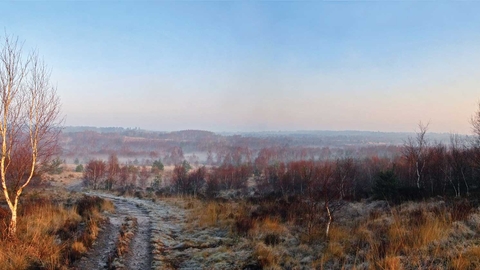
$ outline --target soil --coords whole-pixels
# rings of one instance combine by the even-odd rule
[[[138,225],[138,229],[133,238],[131,244],[130,249],[125,258],[125,269],[139,270],[144,269],[149,269],[152,261],[152,257],[150,241],[151,237],[151,225],[150,218],[145,210],[138,207],[136,203],[126,199],[109,195],[94,193],[87,193],[87,195],[93,195],[109,199],[115,204],[115,213],[107,215],[109,221],[99,234],[99,236],[92,249],[88,252],[86,256],[79,261],[78,265],[75,265],[75,269],[103,269],[107,267],[108,258],[112,253],[115,248],[119,236],[120,228],[126,217],[133,217],[137,219]]]
[[[87,192],[86,194],[109,199],[114,203],[116,210],[114,214],[107,214],[109,222],[100,234],[98,240],[91,251],[75,265],[75,269],[106,269],[108,257],[113,251],[118,240],[119,232],[122,223],[127,216],[136,218],[138,222],[138,228],[130,244],[130,250],[122,260],[123,264],[115,269],[246,269],[250,269],[250,265],[254,264],[252,257],[252,250],[242,242],[230,236],[228,231],[216,228],[208,228],[198,227],[194,224],[187,224],[187,210],[172,202],[159,200],[155,202],[133,198],[126,198],[107,194]]]

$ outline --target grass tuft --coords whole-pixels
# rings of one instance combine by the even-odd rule
[[[0,269],[67,269],[71,263],[82,256],[98,235],[99,225],[103,218],[99,211],[113,208],[113,204],[101,199],[93,199],[89,197],[84,197],[72,204],[71,200],[65,201],[65,205],[57,201],[53,201],[46,196],[26,198],[19,211],[16,239],[8,239],[6,234],[7,226],[10,216],[1,211],[5,215],[0,215]]]

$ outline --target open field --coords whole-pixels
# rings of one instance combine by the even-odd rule
[[[480,209],[464,201],[446,202],[439,200],[420,202],[409,202],[390,207],[385,201],[346,203],[337,209],[335,221],[331,225],[329,235],[325,234],[326,222],[318,222],[307,224],[308,214],[301,211],[301,205],[289,205],[272,202],[218,202],[200,203],[193,216],[206,226],[215,226],[229,229],[232,234],[236,235],[250,247],[259,266],[264,269],[477,269],[480,265],[480,260],[476,254],[480,248],[478,238],[480,231]],[[287,213],[286,217],[281,214]]]
[[[0,20],[4,28],[0,43],[0,270],[175,270],[331,270],[480,270],[480,79],[479,1],[215,1],[48,1],[37,3],[2,1]]]
[[[65,164],[58,158],[41,167],[33,185],[23,193],[19,211],[18,236],[12,239],[7,233],[10,216],[7,206],[2,204],[0,228],[2,269],[263,269],[477,269],[480,265],[480,240],[480,204],[476,198],[480,191],[476,164],[478,148],[455,145],[447,146],[441,144],[420,148],[421,140],[395,148],[398,154],[380,157],[374,153],[365,158],[308,159],[308,151],[299,156],[286,148],[264,148],[253,153],[236,148],[224,153],[224,158],[210,164],[191,164],[186,160],[171,165],[163,164],[160,157],[147,164],[133,162],[123,163],[115,153],[110,153],[107,160],[92,159],[85,163]],[[167,160],[178,154],[179,148],[175,148]]]
[[[112,269],[144,269],[148,268],[157,269],[475,269],[480,267],[480,240],[480,209],[477,201],[472,199],[436,198],[393,204],[383,200],[337,201],[330,203],[333,219],[326,234],[328,219],[321,205],[313,204],[301,197],[266,197],[250,196],[239,190],[220,194],[218,198],[204,199],[191,196],[167,195],[150,191],[139,191],[130,195],[118,196],[118,192],[102,192],[79,188],[80,180],[67,171],[55,176],[54,186],[33,188],[26,194],[22,205],[18,239],[13,241],[5,237],[6,226],[2,227],[2,269],[27,269],[33,267],[39,269],[99,269],[105,267]],[[2,224],[8,224],[8,211],[2,210]],[[63,187],[74,188],[72,193]],[[18,252],[26,249],[30,252]]]

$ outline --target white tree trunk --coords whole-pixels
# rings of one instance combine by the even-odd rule
[[[15,237],[16,233],[17,225],[17,208],[15,204],[15,206],[13,209],[9,209],[11,210],[11,218],[8,229],[8,237],[11,237],[9,238]]]
[[[329,235],[330,227],[333,219],[328,204],[326,204],[325,207],[327,212],[328,218],[328,220],[326,230],[326,236],[328,239]]]

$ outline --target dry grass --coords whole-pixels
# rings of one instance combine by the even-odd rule
[[[301,242],[302,243],[310,245],[318,242],[322,242],[326,240],[325,235],[325,228],[320,226],[315,226],[308,229],[309,230],[304,230],[301,234],[299,238]]]
[[[390,212],[371,216],[357,227],[355,227],[351,237],[354,241],[349,243],[355,243],[349,248],[355,248],[362,251],[359,260],[380,269],[403,269],[405,265],[415,268],[430,267],[428,259],[442,257],[444,261],[448,255],[439,253],[439,245],[448,238],[448,233],[451,227],[451,223],[448,213],[444,212],[440,213],[431,212],[421,206],[411,211],[402,211],[401,207],[391,210]],[[343,246],[349,247],[348,242]]]
[[[267,217],[266,219],[260,220],[257,221],[257,226],[256,226],[260,232],[274,233],[278,234],[282,234],[286,232],[287,228],[281,222],[278,218]]]
[[[380,261],[377,265],[380,268],[386,270],[399,270],[404,269],[403,265],[401,261],[401,257],[399,256],[386,256],[385,258]]]
[[[273,216],[269,216],[261,218],[257,217],[253,218],[251,214],[255,210],[250,203],[244,202],[227,202],[211,201],[205,202],[197,201],[190,212],[190,219],[195,219],[196,223],[203,227],[217,227],[229,230],[231,234],[243,237],[252,244],[248,245],[252,248],[253,256],[259,265],[264,269],[284,269],[279,263],[283,260],[284,249],[281,244],[288,233],[288,227],[283,223],[279,217]]]
[[[450,267],[453,269],[463,270],[470,269],[479,269],[480,267],[480,246],[474,246],[469,248],[466,252],[459,254],[451,259],[450,263]]]
[[[247,216],[249,206],[245,203],[229,202],[225,202],[211,201],[205,202],[195,199],[190,198],[186,209],[190,209],[190,219],[197,221],[200,226],[205,227],[214,227],[231,228],[235,227],[235,222],[243,217]]]
[[[79,258],[84,254],[87,252],[87,248],[85,246],[83,242],[79,241],[74,241],[72,245],[71,246],[71,255],[77,258]]]
[[[79,238],[84,244],[87,248],[91,247],[98,236],[100,230],[100,226],[104,221],[103,212],[108,211],[112,212],[115,210],[112,201],[102,199],[98,197],[94,197],[84,196],[83,198],[77,201],[77,208],[78,212],[81,216],[86,226]]]
[[[388,239],[391,244],[389,250],[387,250],[387,255],[403,254],[407,254],[412,251],[418,250],[427,246],[434,241],[444,238],[446,236],[451,224],[448,220],[448,215],[443,215],[437,216],[430,213],[423,209],[420,209],[406,214],[406,216],[398,213],[393,214],[393,222],[388,229]]]
[[[220,221],[220,216],[225,213],[225,209],[226,210],[224,206],[215,202],[210,202],[205,205],[204,210],[205,211],[203,215],[201,215],[200,222],[201,225],[206,226],[213,226],[217,225]]]
[[[280,258],[279,254],[276,254],[274,248],[266,245],[263,243],[258,243],[255,247],[254,253],[254,257],[257,258],[259,265],[264,269],[281,269],[278,264],[280,259]]]
[[[259,265],[265,269],[438,269],[480,269],[480,241],[475,240],[480,236],[480,219],[471,218],[480,214],[480,208],[476,210],[463,202],[459,205],[451,204],[447,206],[442,202],[406,203],[395,207],[375,208],[353,219],[348,215],[334,221],[331,226],[329,236],[325,236],[325,223],[320,218],[312,227],[302,223],[303,217],[301,213],[286,213],[287,219],[283,219],[278,213],[265,211],[258,215],[260,209],[269,209],[273,207],[269,201],[265,206],[242,202],[206,202],[196,201],[191,209],[192,216],[203,226],[229,227],[232,233],[251,243],[253,254]]]
[[[112,207],[108,202],[101,202],[98,207],[87,209],[79,209],[87,199],[81,200],[72,206],[67,206],[45,199],[46,195],[41,198],[27,198],[19,211],[16,239],[7,239],[6,234],[9,215],[0,217],[0,269],[67,269],[69,264],[86,252],[87,248],[98,235],[98,224],[102,218],[99,212]],[[80,226],[83,222],[87,226]],[[80,233],[81,237],[75,237]]]
[[[68,166],[66,165],[62,165],[64,166],[64,170],[61,174],[56,174],[48,175],[49,179],[49,183],[54,186],[58,186],[62,187],[69,186],[81,183],[83,177],[83,173],[74,171],[76,165],[72,165]]]
[[[67,263],[62,255],[65,248],[64,243],[60,242],[56,234],[58,232],[73,224],[77,224],[82,220],[75,208],[67,209],[63,207],[44,202],[26,207],[21,211],[17,229],[17,239],[13,240],[7,239],[3,233],[0,242],[0,261],[2,261],[2,269],[24,269],[32,265],[47,269],[55,269]],[[1,231],[5,232],[5,225]]]
[[[125,256],[130,250],[130,244],[138,228],[138,222],[136,218],[128,216],[124,220],[121,226],[119,236],[117,241],[116,246],[112,254],[111,253],[108,259],[107,266],[108,269],[123,269],[123,261]]]

